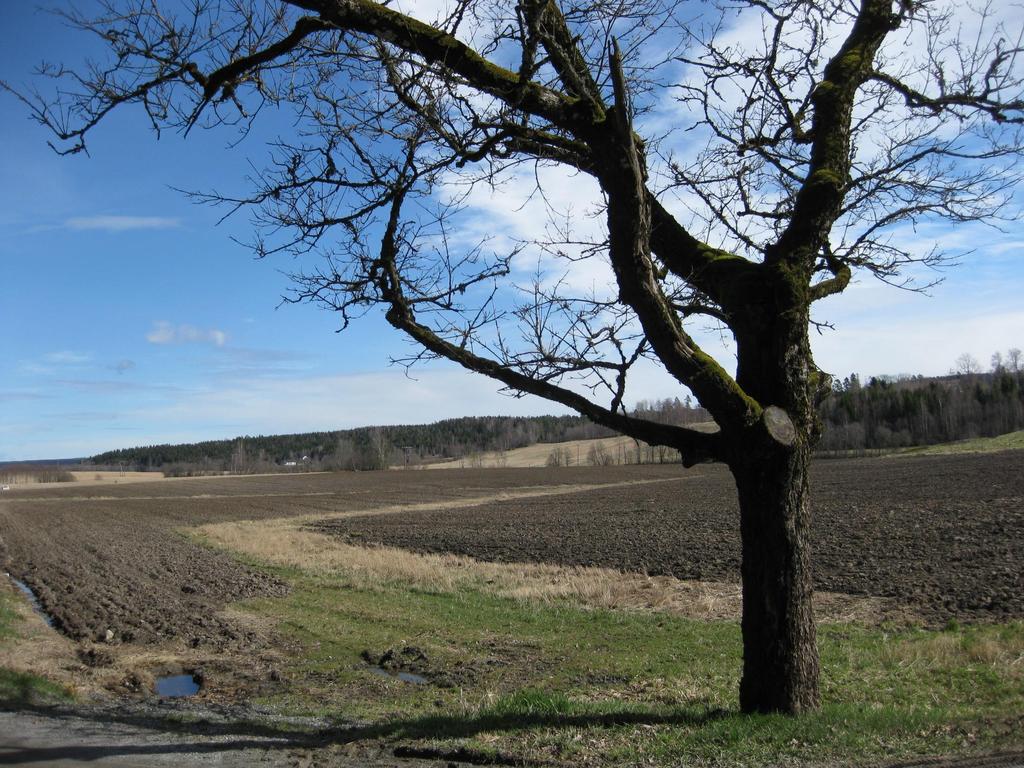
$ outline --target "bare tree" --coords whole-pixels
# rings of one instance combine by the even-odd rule
[[[830,389],[830,377],[815,366],[809,342],[812,303],[845,290],[855,269],[906,286],[919,265],[941,265],[949,255],[900,240],[900,230],[939,218],[960,222],[992,219],[1003,213],[1021,173],[1021,25],[986,6],[965,23],[963,5],[930,0],[749,0],[697,5],[658,0],[450,0],[431,25],[371,0],[190,0],[188,12],[160,9],[158,0],[111,0],[100,19],[67,14],[68,23],[98,35],[112,50],[110,63],[43,70],[62,82],[56,96],[21,93],[33,116],[57,136],[59,152],[83,152],[90,132],[116,107],[140,104],[157,130],[252,126],[266,105],[293,110],[295,129],[273,145],[274,158],[244,194],[203,193],[199,199],[251,210],[258,226],[257,254],[315,255],[295,276],[294,301],[311,301],[338,312],[341,325],[376,307],[423,349],[412,360],[443,356],[517,391],[551,399],[638,440],[679,450],[686,465],[710,458],[726,461],[736,480],[741,511],[744,657],[740,696],[742,710],[800,712],[817,707],[819,670],[812,607],[808,462],[819,432],[814,403]],[[551,213],[545,238],[472,240],[462,228],[469,193],[533,171]],[[631,374],[643,360],[656,362],[711,413],[720,430],[712,434],[629,415],[623,405]],[[556,168],[574,176],[577,188],[596,190],[587,215],[556,209],[542,183]],[[734,373],[700,347],[692,331],[711,321],[730,331],[737,347]],[[609,277],[581,290],[571,277],[593,267]]]
[[[958,356],[950,373],[956,375],[973,375],[981,372],[981,365],[976,358],[966,352]]]
[[[1006,361],[1006,365],[1007,369],[1015,373],[1024,370],[1024,355],[1019,348],[1012,348],[1008,350]]]
[[[609,466],[615,463],[615,458],[602,441],[598,440],[593,442],[589,447],[587,454],[587,461],[590,466]]]
[[[545,466],[550,467],[557,467],[570,466],[572,462],[572,457],[568,447],[554,447],[548,455],[545,462]]]

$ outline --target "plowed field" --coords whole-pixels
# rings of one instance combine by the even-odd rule
[[[813,546],[818,590],[895,598],[929,623],[1024,618],[1024,452],[998,454],[940,457],[866,459],[818,462],[812,482],[814,503]],[[380,544],[424,552],[446,552],[505,562],[525,561],[608,567],[687,579],[738,581],[739,573],[738,509],[732,479],[722,467],[707,465],[680,472],[681,480],[586,494],[496,503],[471,508],[323,521],[316,528],[355,543]]]
[[[333,514],[448,500],[497,499],[507,494],[636,480],[638,476],[630,467],[598,472],[576,467],[553,473],[547,470],[467,470],[456,473],[405,472],[345,473],[190,479],[110,486],[38,486],[6,492],[0,502],[0,568],[32,589],[58,629],[76,640],[105,640],[111,631],[118,642],[150,644],[182,638],[195,647],[245,646],[244,632],[217,615],[225,603],[249,597],[283,594],[285,584],[188,540],[179,530],[210,522]],[[641,474],[651,480],[679,475],[679,467],[659,467]]]
[[[28,584],[61,630],[75,639],[103,639],[111,630],[120,642],[150,643],[178,637],[197,647],[245,644],[237,628],[217,617],[221,606],[243,597],[282,593],[287,586],[222,554],[197,546],[179,532],[182,528],[219,521],[305,516],[325,519],[314,527],[357,543],[390,545],[422,552],[453,552],[487,560],[596,565],[690,579],[737,580],[739,557],[735,490],[726,470],[706,464],[686,471],[677,466],[358,473],[203,479],[101,487],[37,488],[8,492],[0,502],[0,564],[16,578]],[[893,597],[930,622],[1024,618],[1024,454],[1011,452],[991,455],[819,462],[814,474],[814,541],[818,588],[830,591]],[[430,502],[440,503],[440,509],[413,512],[402,508]],[[580,487],[639,482],[577,493]],[[522,492],[554,495],[517,498]]]

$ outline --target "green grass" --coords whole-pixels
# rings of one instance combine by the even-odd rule
[[[859,762],[1020,744],[1010,719],[1024,710],[1024,624],[959,628],[942,632],[835,625],[821,627],[823,708],[807,717],[743,716],[736,711],[741,652],[740,628],[732,622],[700,622],[663,614],[586,610],[567,605],[536,606],[470,591],[442,594],[414,591],[394,583],[374,590],[355,589],[343,576],[325,577],[277,570],[294,585],[287,598],[249,603],[248,608],[279,620],[278,629],[301,648],[285,672],[291,688],[267,701],[297,713],[356,718],[367,724],[354,737],[414,740],[443,750],[458,748],[572,762],[744,765],[798,761]],[[372,674],[359,655],[416,645],[427,655],[435,681],[447,675],[450,687],[410,684]]]
[[[17,619],[17,615],[13,608],[14,595],[9,590],[0,585],[0,642],[15,635],[14,626]]]
[[[62,686],[38,676],[0,668],[0,704],[7,705],[42,704],[71,699],[70,693]],[[19,598],[9,589],[0,586],[0,643],[8,642],[17,636],[18,615],[14,609],[15,600]]]
[[[72,696],[65,687],[38,676],[0,668],[0,705],[15,706],[46,704],[72,700]]]
[[[583,611],[567,606],[532,607],[510,600],[468,591],[452,595],[419,592],[392,586],[380,591],[359,590],[325,579],[292,575],[293,591],[287,599],[251,604],[260,612],[279,619],[281,628],[307,650],[293,672],[316,686],[319,679],[325,681],[323,696],[335,693],[360,715],[374,717],[432,707],[439,698],[447,705],[466,703],[471,691],[482,703],[500,692],[512,692],[542,679],[554,690],[581,693],[593,690],[595,677],[624,686],[642,679],[663,680],[681,666],[680,644],[720,663],[706,666],[703,676],[673,681],[709,698],[736,683],[739,648],[736,628],[729,623],[701,624],[609,611]],[[414,686],[370,675],[360,657],[364,649],[376,654],[407,646],[422,648],[433,666],[454,678],[455,687]],[[362,695],[348,699],[352,689]]]
[[[990,438],[980,438],[917,448],[902,449],[899,453],[901,455],[941,455],[961,453],[990,452],[1019,449],[1024,449],[1024,429]]]

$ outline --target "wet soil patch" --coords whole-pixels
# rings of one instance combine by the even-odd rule
[[[88,648],[80,647],[76,654],[78,659],[86,666],[92,668],[104,668],[113,665],[115,660],[113,654],[106,650],[101,648],[93,647]]]
[[[1024,617],[1024,451],[986,455],[822,461],[815,464],[812,481],[814,513],[813,536],[816,587],[820,590],[895,598],[931,624],[940,625],[950,620],[985,621]],[[690,579],[738,581],[740,552],[735,485],[723,466],[705,465],[679,472],[680,481],[545,498],[503,501],[470,508],[326,520],[312,527],[355,544],[392,546],[424,553],[452,553],[497,562],[540,562],[603,567]]]
[[[197,695],[201,689],[202,679],[191,673],[180,674],[157,677],[154,682],[154,690],[157,695],[163,698],[182,698]]]
[[[367,649],[362,652],[361,659],[374,674],[412,684],[428,684],[441,688],[465,687],[476,682],[485,671],[494,665],[507,663],[495,658],[476,659],[471,661],[448,661],[429,656],[424,650],[416,646],[404,646],[400,648],[390,648],[382,652],[377,652]]]
[[[10,577],[13,584],[28,600],[31,606],[36,613],[41,616],[45,623],[51,627],[55,627],[55,622],[53,617],[46,613],[34,591],[25,583],[15,578]]]
[[[429,682],[427,678],[413,673],[403,672],[392,672],[384,668],[377,666],[371,666],[369,671],[383,677],[393,678],[403,682],[418,684],[424,684]]]

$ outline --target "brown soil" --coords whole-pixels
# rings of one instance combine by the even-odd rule
[[[687,579],[736,581],[739,561],[735,491],[727,471],[709,464],[690,470],[667,466],[466,470],[457,473],[399,472],[208,478],[161,483],[8,492],[0,502],[0,566],[31,587],[60,630],[89,649],[90,643],[159,647],[169,642],[203,656],[231,651],[242,655],[265,642],[266,628],[250,627],[224,612],[225,605],[241,598],[284,594],[285,584],[220,552],[198,546],[179,531],[207,523],[297,516],[322,521],[316,528],[356,543],[390,545],[423,552],[449,552],[491,561],[527,561],[600,566]],[[1024,617],[1024,510],[1024,455],[1012,454],[820,462],[815,469],[817,587],[833,592],[894,598],[935,624],[954,618],[973,621]],[[103,667],[105,656],[100,652],[79,662]],[[539,490],[562,494],[515,498]],[[415,512],[405,507],[440,505]],[[577,493],[585,485],[600,489]]]
[[[12,575],[30,586],[59,631],[77,640],[153,643],[180,637],[195,645],[240,640],[234,628],[217,615],[225,603],[259,595],[284,594],[285,584],[239,564],[226,554],[200,548],[173,532],[164,519],[92,503],[50,507],[34,506],[29,513],[11,512],[10,505],[0,512],[4,558]]]
[[[0,566],[32,589],[58,629],[75,640],[153,644],[179,639],[196,648],[243,648],[255,642],[251,632],[220,614],[226,603],[252,597],[284,594],[284,583],[243,565],[226,554],[198,546],[178,531],[205,523],[341,513],[391,507],[401,504],[499,497],[537,487],[597,485],[637,479],[629,468],[598,472],[583,468],[552,473],[548,470],[468,470],[457,475],[420,472],[335,473],[199,479],[101,487],[68,486],[8,492],[0,502]],[[679,470],[664,466],[644,474],[651,479],[670,477]]]
[[[895,598],[933,625],[951,620],[978,621],[1024,618],[1024,453],[1007,453],[969,456],[828,461],[816,464],[813,479],[815,517],[813,542],[817,589],[834,592]],[[687,471],[677,470],[682,482],[609,489],[596,493],[496,503],[469,508],[327,520],[314,526],[352,543],[386,545],[420,552],[451,553],[500,562],[552,562],[568,565],[600,566],[687,579],[734,581],[739,579],[738,512],[732,480],[723,467],[707,465]],[[633,468],[641,476],[651,468]]]

